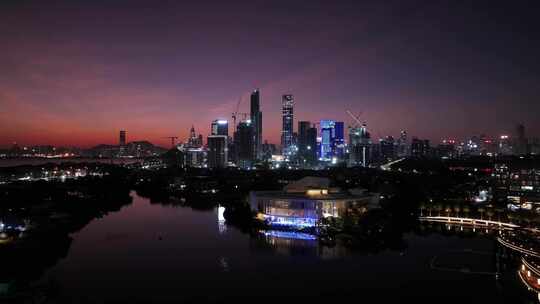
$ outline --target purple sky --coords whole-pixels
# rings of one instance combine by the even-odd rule
[[[259,87],[262,95],[263,137],[271,142],[279,143],[280,125],[280,96],[285,93],[295,94],[295,120],[333,119],[351,122],[345,111],[361,112],[374,136],[397,135],[402,128],[413,135],[437,141],[444,137],[460,138],[473,135],[511,133],[518,122],[525,124],[528,136],[540,136],[540,88],[540,47],[536,2],[453,1],[195,1],[193,5],[184,1],[67,1],[1,1],[0,9],[0,146],[8,146],[15,141],[24,145],[43,144],[91,146],[100,143],[116,143],[119,129],[127,129],[129,141],[145,139],[167,147],[169,140],[162,137],[175,135],[185,139],[192,124],[203,134],[209,133],[211,119],[230,117],[240,96],[244,97],[241,110],[249,113],[248,95],[253,88]]]

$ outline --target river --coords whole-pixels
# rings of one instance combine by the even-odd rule
[[[378,253],[353,252],[343,248],[324,248],[311,239],[296,239],[290,235],[249,235],[232,226],[228,226],[221,216],[222,209],[198,211],[189,208],[151,204],[149,200],[138,196],[133,192],[133,203],[116,212],[94,220],[80,231],[71,235],[73,240],[66,256],[42,275],[40,283],[53,282],[58,288],[58,297],[67,302],[100,303],[115,301],[130,303],[141,301],[164,302],[201,302],[239,299],[258,302],[283,301],[287,302],[298,301],[356,299],[366,303],[433,302],[457,301],[470,304],[474,300],[484,303],[537,303],[536,295],[529,292],[517,280],[515,268],[502,269],[496,255],[497,246],[492,236],[480,235],[462,235],[458,233],[410,233],[403,236],[404,248],[397,250],[388,249]]]

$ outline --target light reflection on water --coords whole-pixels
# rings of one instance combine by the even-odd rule
[[[394,250],[388,249],[378,253],[356,253],[339,246],[329,247],[320,245],[314,236],[280,231],[266,231],[251,235],[242,232],[226,223],[221,206],[212,211],[202,211],[151,204],[148,200],[135,195],[133,204],[103,218],[95,220],[79,232],[72,235],[73,243],[66,257],[44,274],[42,281],[54,281],[60,286],[60,296],[69,299],[86,299],[90,301],[104,301],[144,299],[155,301],[178,301],[183,300],[208,301],[265,295],[270,298],[295,297],[300,294],[309,298],[347,299],[357,297],[359,293],[364,297],[377,297],[380,303],[413,300],[417,302],[424,299],[437,300],[443,294],[448,295],[448,287],[452,286],[451,296],[457,300],[480,298],[482,302],[503,303],[516,295],[523,296],[519,286],[508,285],[506,276],[499,281],[494,278],[458,272],[444,272],[431,269],[429,263],[434,256],[447,256],[448,251],[465,250],[492,252],[491,258],[494,268],[496,245],[492,238],[483,235],[463,237],[435,233],[409,234],[405,236],[406,247]],[[511,275],[515,270],[507,270]]]

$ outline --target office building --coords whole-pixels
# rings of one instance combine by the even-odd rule
[[[272,155],[276,155],[278,153],[278,149],[277,149],[275,144],[271,144],[267,142],[266,140],[262,146],[263,154],[263,160],[267,161],[272,159]]]
[[[314,164],[317,158],[317,149],[316,151],[317,143],[317,129],[311,125],[310,121],[300,121],[298,124],[298,150],[299,160],[301,164],[306,166]]]
[[[367,129],[367,125],[365,123],[360,126],[357,126],[350,129],[349,134],[349,163],[348,165],[352,167],[356,166],[360,166],[367,167],[371,163],[372,157],[372,145],[371,141],[370,134]]]
[[[320,120],[320,135],[321,139],[320,148],[320,152],[319,154],[320,160],[326,161],[330,161],[333,156],[333,146],[335,131],[335,122],[332,120]]]
[[[207,139],[208,147],[207,156],[208,168],[223,168],[227,166],[228,156],[227,135],[210,135]]]
[[[281,143],[283,155],[288,156],[292,155],[293,149],[293,136],[294,131],[293,127],[294,119],[294,114],[293,110],[294,104],[294,99],[293,95],[287,94],[282,96],[282,126]]]
[[[400,157],[405,157],[409,155],[409,147],[408,143],[407,132],[403,130],[400,132],[400,136],[398,140],[397,141],[397,156]]]
[[[125,146],[126,144],[126,132],[125,130],[121,130],[119,133],[119,146]]]
[[[430,155],[430,145],[429,140],[422,140],[415,137],[413,137],[411,143],[411,155],[414,157],[426,157]]]
[[[121,130],[119,133],[119,154],[120,156],[124,156],[126,153],[126,132],[125,130]]]
[[[257,89],[252,92],[250,99],[250,117],[251,123],[253,130],[253,135],[254,137],[253,142],[253,146],[254,160],[260,160],[262,156],[262,113],[260,110],[260,91]]]
[[[192,126],[192,128],[190,130],[190,134],[188,140],[187,145],[192,148],[198,148],[202,147],[203,143],[202,136],[201,134],[197,135],[196,134],[194,126]]]
[[[254,137],[253,134],[253,130],[250,119],[247,121],[243,121],[238,124],[237,129],[235,133],[235,146],[237,157],[237,165],[242,168],[246,169],[251,168],[254,160],[253,145],[253,141]]]
[[[344,158],[345,150],[344,129],[344,122],[342,122],[336,121],[334,126],[334,135],[332,143],[332,157],[341,160]]]
[[[226,120],[214,120],[211,125],[211,135],[219,135],[228,136],[228,121]]]
[[[383,162],[387,162],[393,160],[395,157],[395,141],[393,137],[392,136],[388,136],[383,139],[381,139],[379,143],[380,147],[380,155],[381,159]]]
[[[527,140],[525,136],[525,126],[522,124],[518,124],[516,127],[515,141],[514,148],[514,153],[517,155],[523,155],[528,153],[528,147]]]

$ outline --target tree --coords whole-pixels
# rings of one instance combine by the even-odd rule
[[[460,211],[461,211],[460,205],[455,205],[453,208],[454,212],[455,210],[456,216],[457,217],[461,216],[460,215]]]
[[[467,217],[468,219],[470,211],[470,207],[466,205],[463,207],[463,211],[465,215],[465,217]]]
[[[490,221],[491,221],[494,214],[494,212],[491,208],[489,209],[488,209],[486,213]]]
[[[485,211],[486,211],[484,207],[480,207],[476,210],[480,213],[481,219],[483,219],[483,215]]]

